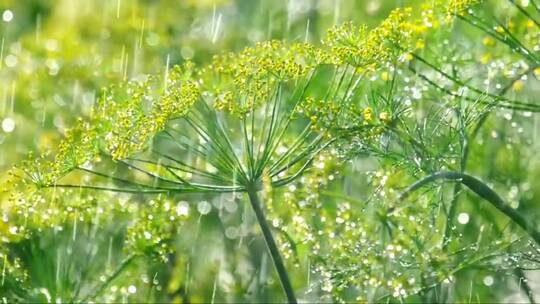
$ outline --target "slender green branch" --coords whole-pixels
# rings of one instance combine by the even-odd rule
[[[150,172],[138,166],[122,160],[118,160],[119,163],[123,164],[127,167],[134,170],[142,173],[155,180],[156,181],[160,181],[165,183],[169,183],[175,185],[182,185],[184,184],[180,181],[176,181],[168,179],[157,174],[152,172]]]
[[[93,292],[90,293],[82,299],[81,298],[80,303],[86,303],[98,296],[103,292],[105,288],[107,288],[109,284],[121,274],[134,260],[134,259],[138,256],[134,254],[131,254],[123,260],[120,264],[114,271],[114,272],[109,275],[105,281],[98,286],[96,288]]]
[[[514,274],[516,275],[518,282],[519,285],[523,292],[527,297],[530,303],[537,303],[535,300],[534,296],[534,292],[531,288],[527,282],[527,280],[524,271],[520,268],[515,268],[514,270]]]
[[[98,186],[94,186],[78,184],[51,184],[49,185],[43,185],[39,187],[44,188],[73,188],[86,189],[102,191],[106,191],[124,193],[147,194],[169,193],[172,190],[160,189],[137,189],[121,188],[117,188]],[[184,191],[179,189],[175,192],[182,192]]]
[[[466,171],[469,158],[470,150],[470,146],[469,142],[474,142],[475,139],[479,131],[483,125],[487,120],[491,112],[487,110],[480,118],[478,122],[469,136],[465,134],[461,135],[464,137],[464,143],[462,147],[462,155],[460,167],[460,170],[462,173]],[[457,206],[457,202],[459,194],[461,190],[461,183],[457,183],[454,188],[453,194],[454,193],[452,201],[451,201],[443,238],[443,248],[446,248],[447,244],[447,239],[449,238],[451,227],[451,223],[455,217],[455,213]],[[532,67],[514,77],[510,82],[499,91],[499,95],[504,95],[511,88],[513,83],[529,73],[537,67]]]
[[[335,141],[332,140],[322,144],[322,146],[320,146],[324,139],[323,135],[321,135],[316,138],[307,144],[307,147],[304,149],[293,158],[289,160],[286,164],[281,165],[281,167],[274,169],[275,163],[269,171],[271,176],[278,176],[280,173],[285,171],[295,164],[305,159],[311,159],[316,154],[321,151]]]
[[[474,140],[478,134],[481,128],[487,120],[491,111],[487,111],[481,115],[479,120],[473,129],[470,135],[464,134],[462,135],[464,139],[462,147],[462,155],[460,169],[462,173],[466,171],[470,152],[470,146],[469,142],[474,142]],[[451,200],[442,241],[443,250],[447,248],[448,244],[448,240],[451,232],[452,222],[454,219],[460,192],[462,188],[462,183],[456,183],[454,187],[452,200]],[[498,93],[502,96],[512,88],[513,83],[529,73],[537,67],[534,66],[519,74],[509,81],[507,85],[502,88]],[[523,291],[527,296],[531,303],[535,303],[533,298],[531,301],[531,295],[528,289],[528,284],[519,280]],[[521,269],[516,268],[515,273],[522,273]]]
[[[278,124],[281,128],[276,137],[267,144],[271,144],[271,147],[267,150],[265,145],[265,150],[263,154],[264,158],[261,160],[256,172],[256,176],[260,176],[263,172],[269,162],[272,155],[276,150],[281,142],[292,121],[295,114],[295,110],[297,106],[302,100],[314,76],[314,72],[312,72],[304,85],[301,90],[298,97],[295,98],[295,93],[291,98],[291,100],[287,103],[292,103],[291,111],[289,115],[283,115]],[[296,143],[280,158],[282,159],[291,152],[296,144],[305,141],[306,137],[309,133],[310,128],[310,124],[307,124],[304,129],[297,137]],[[276,161],[279,162],[280,160]]]
[[[145,189],[121,188],[117,188],[101,186],[97,186],[78,184],[52,184],[48,185],[43,185],[39,188],[74,188],[114,192],[123,193],[146,194],[173,193],[227,193],[242,192],[246,190],[242,187],[204,188],[199,188],[195,187],[191,188],[151,188]]]
[[[429,67],[447,79],[462,87],[466,87],[470,90],[482,96],[486,96],[492,98],[497,101],[495,104],[500,107],[518,110],[528,111],[535,112],[540,112],[540,106],[535,104],[518,101],[509,99],[502,96],[489,93],[478,89],[472,86],[468,85],[462,81],[450,75],[418,55],[412,52],[412,56],[416,59]],[[422,74],[418,74],[419,76],[431,85],[444,92],[452,96],[457,97],[463,98],[467,100],[472,100],[468,97],[462,96],[447,89],[438,84],[424,75]],[[415,73],[419,73],[413,67],[409,67],[410,70]],[[483,102],[482,99],[478,101]]]
[[[88,169],[81,167],[75,167],[74,170],[78,170],[91,174],[105,178],[111,180],[129,185],[130,185],[137,188],[156,189],[158,187],[143,184],[139,183],[129,180],[121,178],[111,175],[107,174],[97,171]]]
[[[204,102],[203,101],[201,111],[206,111],[200,113],[204,116],[200,118],[195,115],[194,116],[199,122],[192,121],[196,124],[208,126],[205,128],[199,127],[201,131],[205,133],[212,140],[207,143],[214,144],[223,151],[223,156],[231,160],[232,167],[232,171],[237,171],[244,181],[248,181],[248,176],[241,161],[236,154],[234,146],[226,130],[225,126],[223,126],[214,109]]]
[[[472,176],[465,173],[446,171],[440,171],[427,176],[408,187],[399,197],[400,200],[404,200],[417,190],[428,184],[438,180],[448,180],[460,182],[481,197],[490,203],[497,209],[503,213],[526,232],[540,246],[540,231],[531,223],[526,220],[522,215],[512,208],[493,190],[482,181]]]
[[[302,143],[303,145],[306,141],[306,138],[310,131],[311,124],[307,124],[303,130],[297,137],[297,138],[293,144],[289,147],[288,148],[286,152],[284,153],[276,160],[271,164],[269,164],[269,167],[268,172],[272,172],[295,153],[298,149],[302,147]]]
[[[532,72],[532,71],[540,66],[532,66],[523,72],[515,76],[507,85],[503,87],[499,93],[499,95],[504,95],[507,91],[511,89],[514,82],[520,79],[524,76]],[[474,140],[484,123],[486,122],[488,117],[491,112],[487,111],[480,117],[470,136],[471,140]],[[468,154],[468,149],[467,152]]]
[[[261,159],[257,169],[257,174],[262,173],[266,164],[269,160],[271,156],[271,148],[273,142],[276,130],[275,130],[277,122],[276,118],[278,111],[278,102],[281,97],[281,93],[282,87],[280,83],[276,90],[275,97],[273,97],[272,108],[269,125],[266,137]]]
[[[133,169],[144,173],[151,177],[161,181],[173,183],[184,190],[186,186],[189,189],[212,190],[220,191],[223,190],[229,190],[232,192],[237,191],[241,191],[244,189],[241,187],[227,186],[207,184],[197,183],[193,182],[189,182],[179,177],[179,181],[173,181],[162,177],[156,174],[149,172],[134,165],[128,163],[124,161],[118,161]],[[168,187],[164,189],[169,189]]]
[[[518,10],[530,20],[534,22],[536,25],[536,26],[540,28],[540,22],[537,20],[529,13],[520,5],[515,2],[515,0],[509,0]]]
[[[226,183],[230,180],[219,175],[204,171],[203,169],[199,169],[194,166],[189,165],[182,161],[160,152],[156,150],[153,150],[152,153],[164,158],[177,164],[182,167],[166,165],[166,167],[171,169],[178,170],[185,173],[189,173],[194,175],[198,175],[218,182]],[[158,164],[150,160],[135,159],[133,158],[129,160],[141,162],[146,162]]]

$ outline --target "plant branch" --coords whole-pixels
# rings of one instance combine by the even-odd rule
[[[540,231],[529,222],[519,213],[508,205],[499,195],[482,181],[472,176],[465,173],[446,171],[440,171],[427,176],[408,187],[399,197],[400,200],[403,200],[410,196],[413,192],[428,184],[437,180],[447,180],[456,181],[466,186],[476,194],[490,203],[496,208],[503,213],[515,223],[521,227],[539,246],[540,244]]]
[[[81,303],[86,303],[98,296],[110,283],[122,273],[124,269],[130,265],[132,263],[136,256],[137,255],[133,254],[125,258],[121,263],[115,270],[111,275],[109,275],[105,281],[97,287],[96,288],[93,292],[84,297],[80,302]]]

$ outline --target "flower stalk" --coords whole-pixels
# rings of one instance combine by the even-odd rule
[[[291,282],[283,261],[278,249],[277,244],[273,236],[269,225],[264,214],[259,196],[257,191],[254,187],[250,187],[247,191],[251,205],[254,211],[266,244],[274,265],[278,274],[278,276],[289,303],[297,303],[297,302]]]

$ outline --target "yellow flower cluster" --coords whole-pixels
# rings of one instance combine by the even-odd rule
[[[191,79],[190,68],[187,64],[185,69],[175,67],[171,69],[164,80],[152,75],[143,81],[133,81],[106,88],[98,99],[88,120],[79,119],[77,124],[74,128],[67,130],[52,161],[45,154],[37,158],[32,158],[21,167],[34,183],[41,186],[52,185],[60,178],[72,170],[96,159],[101,151],[108,154],[114,159],[124,159],[144,149],[150,140],[163,129],[168,121],[185,115],[199,98],[200,94],[198,83]]]
[[[196,82],[185,77],[183,72],[178,66],[169,71],[168,78],[163,81],[156,77],[150,77],[142,82],[129,82],[116,87],[111,87],[105,91],[95,110],[93,119],[99,126],[99,132],[104,142],[105,150],[115,159],[122,159],[142,150],[155,134],[163,129],[169,120],[180,117],[186,114],[199,97],[199,88]]]
[[[327,132],[331,130],[334,123],[338,118],[348,122],[352,125],[359,122],[357,115],[352,113],[358,113],[354,104],[350,104],[345,107],[342,106],[337,103],[330,100],[318,99],[308,96],[297,107],[296,111],[309,119],[312,131],[321,132]],[[342,119],[348,115],[347,119]]]
[[[116,208],[114,204],[110,204],[110,198],[106,193],[86,195],[79,189],[37,189],[28,185],[28,181],[23,177],[24,171],[29,168],[13,168],[8,172],[7,177],[1,180],[0,205],[4,218],[0,226],[0,242],[16,242],[31,236],[32,232],[58,228],[66,223],[71,224],[75,221],[88,221],[95,218],[98,207],[98,201],[108,202],[102,208]],[[44,178],[52,178],[53,173],[44,170]],[[50,164],[50,162],[42,162],[41,165]]]
[[[250,113],[276,96],[281,85],[307,79],[320,65],[330,65],[337,69],[352,65],[358,71],[371,71],[395,62],[402,56],[424,46],[424,37],[429,28],[436,28],[443,22],[447,22],[446,15],[448,11],[462,11],[479,0],[437,0],[429,5],[423,5],[420,12],[414,14],[411,8],[396,9],[376,28],[369,30],[365,27],[346,23],[329,31],[321,48],[305,43],[288,44],[281,41],[266,41],[238,52],[215,57],[211,65],[195,70],[191,63],[182,68],[176,66],[168,71],[165,77],[149,77],[143,81],[132,81],[107,88],[99,99],[88,122],[80,121],[77,127],[67,132],[58,152],[52,163],[41,160],[33,163],[40,173],[30,175],[35,179],[47,184],[51,184],[72,169],[94,159],[99,151],[107,152],[114,159],[123,159],[144,149],[150,140],[163,129],[169,120],[186,115],[194,103],[203,95],[217,110],[223,110],[240,117]],[[359,110],[352,105],[320,100],[316,102],[312,100],[304,105],[305,113],[312,123],[314,129],[324,132],[329,123],[338,119],[352,123],[358,120]],[[384,115],[379,119],[384,122],[389,119]]]
[[[394,10],[378,27],[368,32],[365,26],[358,27],[350,23],[346,23],[329,31],[324,41],[325,45],[330,48],[330,57],[335,64],[340,64],[347,63],[363,70],[366,69],[371,71],[393,59],[398,54],[402,53],[401,48],[408,48],[409,42],[412,36],[411,27],[407,21],[411,16],[412,9],[408,8]]]
[[[30,179],[35,184],[42,186],[54,184],[57,180],[72,170],[95,158],[99,152],[97,142],[98,134],[95,125],[89,122],[79,118],[76,126],[66,131],[63,140],[59,143],[57,151],[52,160],[48,160],[47,155],[44,154],[37,158],[33,158],[31,154],[29,159],[23,163],[22,170]]]
[[[328,100],[318,100],[308,95],[297,107],[296,111],[309,119],[311,131],[323,133],[330,138],[348,131],[354,132],[364,139],[371,139],[376,138],[382,134],[387,126],[392,121],[390,112],[382,111],[377,115],[372,107],[366,107],[360,110],[357,105],[351,103],[341,104]]]
[[[215,57],[212,64],[202,69],[200,73],[207,93],[214,98],[214,106],[219,110],[225,110],[235,115],[242,116],[251,111],[258,106],[268,101],[276,84],[304,77],[321,62],[321,52],[312,45],[305,43],[301,43],[289,45],[281,41],[274,40],[260,43],[253,47],[246,48],[241,53],[232,53]]]
[[[420,12],[415,12],[410,8],[400,8],[395,10],[377,27],[369,31],[363,26],[356,26],[349,22],[329,30],[323,43],[329,48],[328,57],[336,64],[348,63],[362,70],[372,71],[388,63],[394,62],[401,54],[405,54],[415,49],[425,48],[425,34],[431,29],[436,29],[443,23],[451,22],[456,13],[460,14],[473,5],[480,2],[480,0],[436,0],[421,5]],[[450,11],[455,13],[450,15]]]

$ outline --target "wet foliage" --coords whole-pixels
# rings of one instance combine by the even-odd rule
[[[531,302],[540,297],[539,177],[540,47],[540,4],[533,0],[331,1],[327,0],[259,1],[133,1],[0,1],[0,270],[0,302],[205,302],[414,302]]]

